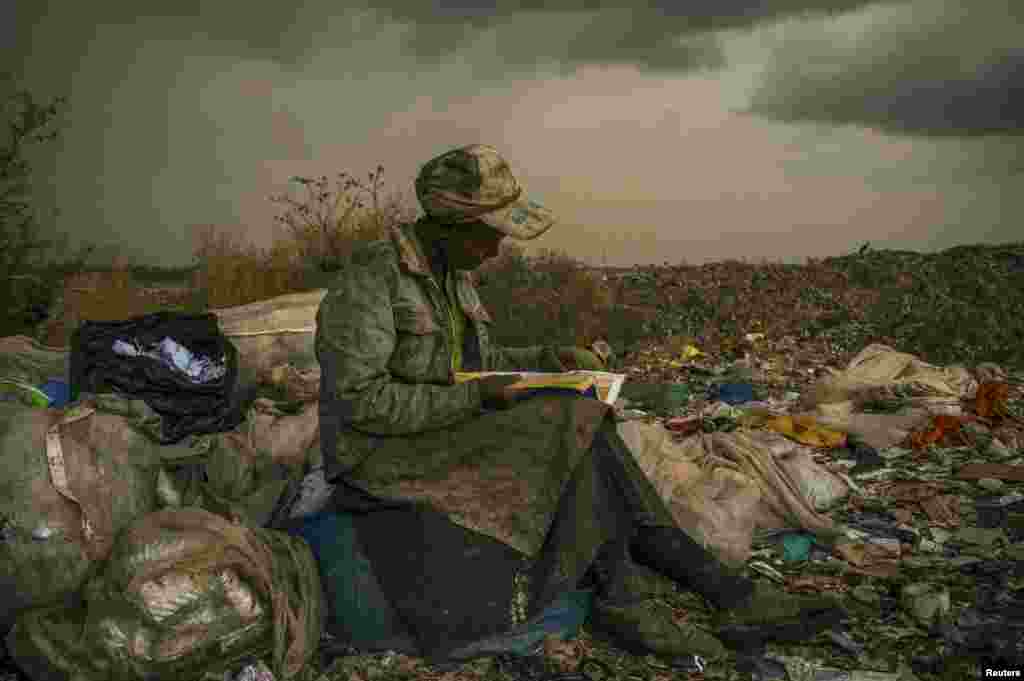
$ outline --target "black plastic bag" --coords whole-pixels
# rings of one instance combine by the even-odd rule
[[[72,335],[70,366],[71,399],[76,401],[81,392],[118,392],[141,400],[162,417],[161,444],[174,444],[189,435],[229,431],[244,420],[244,404],[235,390],[238,372],[237,350],[219,329],[217,317],[212,314],[193,315],[173,312],[159,312],[122,321],[98,322],[84,321]],[[160,359],[144,354],[129,356],[114,351],[115,342],[120,341],[138,348],[153,348],[165,338],[169,338],[193,354],[224,365],[223,375],[200,383]]]

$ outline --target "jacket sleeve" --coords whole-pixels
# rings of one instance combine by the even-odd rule
[[[317,312],[315,351],[322,374],[321,400],[329,400],[329,411],[344,424],[356,430],[375,435],[402,435],[443,428],[480,414],[481,400],[478,386],[473,382],[450,385],[404,383],[394,379],[387,367],[396,343],[396,332],[390,296],[391,278],[396,275],[389,257],[379,253],[347,264],[332,283]]]
[[[490,371],[522,371],[561,372],[565,370],[558,358],[554,346],[506,347],[492,346],[490,350]]]

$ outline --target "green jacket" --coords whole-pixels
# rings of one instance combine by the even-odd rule
[[[594,399],[556,395],[535,397],[504,411],[485,411],[475,382],[454,383],[449,312],[445,296],[433,273],[412,223],[393,230],[390,239],[372,242],[356,250],[331,284],[318,309],[315,350],[321,369],[320,420],[321,447],[328,479],[342,478],[379,497],[426,502],[449,514],[453,521],[497,538],[531,555],[540,547],[562,489],[610,408]],[[554,347],[507,348],[494,345],[489,336],[490,317],[479,299],[471,272],[456,271],[458,302],[467,319],[462,356],[463,371],[560,371]]]

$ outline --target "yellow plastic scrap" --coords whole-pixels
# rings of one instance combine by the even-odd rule
[[[763,425],[768,428],[800,443],[819,448],[837,448],[845,446],[847,434],[826,428],[818,424],[813,416],[798,416],[782,415],[764,420]]]
[[[683,349],[681,354],[683,358],[687,360],[697,357],[704,356],[704,353],[700,349],[695,346],[691,344],[687,344]]]

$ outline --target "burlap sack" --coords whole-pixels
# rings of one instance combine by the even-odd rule
[[[123,415],[106,412],[91,403],[85,402],[62,409],[32,408],[0,402],[0,524],[3,536],[0,548],[0,628],[6,630],[20,610],[65,600],[80,588],[96,565],[107,558],[117,533],[138,517],[156,509],[155,485],[160,466],[159,446]]]
[[[111,681],[157,681],[202,678],[209,674],[222,674],[245,659],[267,655],[277,678],[290,679],[299,673],[317,648],[325,617],[324,604],[317,565],[305,541],[276,531],[245,527],[198,508],[159,510],[140,519],[118,538],[117,544],[102,572],[86,585],[83,604],[34,609],[22,614],[6,640],[12,658],[35,681],[55,681],[60,679],[101,678]]]

